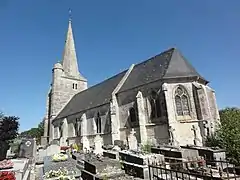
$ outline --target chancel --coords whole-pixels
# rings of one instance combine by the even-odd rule
[[[54,140],[62,141],[62,146],[71,140],[71,142],[82,142],[85,149],[89,149],[96,141],[96,136],[101,137],[103,145],[112,144],[116,141],[127,141],[129,136],[133,131],[138,143],[145,144],[148,140],[155,144],[165,144],[182,146],[189,145],[196,145],[200,146],[204,145],[205,136],[214,132],[216,126],[219,122],[219,116],[216,102],[215,91],[209,86],[209,82],[197,72],[195,68],[191,65],[177,48],[170,48],[142,62],[132,65],[127,69],[94,86],[88,87],[87,80],[79,71],[77,58],[72,28],[72,21],[69,20],[68,28],[63,56],[61,61],[55,64],[52,70],[52,81],[49,92],[47,96],[46,113],[44,119],[45,124],[44,135],[42,138],[42,144],[50,143]]]

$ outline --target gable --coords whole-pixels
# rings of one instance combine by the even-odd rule
[[[172,48],[156,56],[151,58],[146,61],[139,64],[135,65],[134,69],[131,72],[128,78],[123,85],[119,91],[120,92],[135,88],[136,87],[159,80],[167,79],[171,78],[192,77],[199,77],[206,81],[195,69],[182,55],[176,48]]]

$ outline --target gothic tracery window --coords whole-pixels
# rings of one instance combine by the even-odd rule
[[[178,116],[181,116],[190,115],[190,109],[189,100],[186,90],[182,87],[178,87],[175,92],[175,97],[176,111]]]
[[[100,114],[98,111],[96,119],[97,133],[101,133],[101,119]]]

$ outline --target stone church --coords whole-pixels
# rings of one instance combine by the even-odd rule
[[[126,143],[130,132],[134,130],[138,143],[166,144],[170,144],[175,146],[188,145],[197,145],[202,146],[207,136],[214,132],[216,126],[219,122],[219,115],[214,90],[208,86],[208,81],[196,71],[194,67],[187,61],[178,49],[174,48],[169,49],[145,61],[132,65],[124,71],[102,82],[91,87],[88,87],[86,78],[79,72],[71,19],[69,22],[62,61],[55,64],[52,70],[52,83],[47,98],[46,113],[44,118],[45,126],[44,136],[42,138],[42,144],[50,143],[57,140],[61,145],[68,145],[75,142],[82,142],[86,149],[92,145],[96,135],[100,135],[104,144],[113,144],[116,140],[120,140]]]

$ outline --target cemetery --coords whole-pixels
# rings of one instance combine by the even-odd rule
[[[38,145],[35,138],[26,138],[16,139],[9,144],[4,144],[8,147],[7,152],[2,143],[0,167],[0,180],[79,180],[127,180],[134,179],[138,180],[143,179],[149,180],[160,179],[214,179],[218,180],[223,179],[240,179],[240,173],[239,168],[227,161],[226,157],[226,153],[224,149],[207,147],[194,145],[178,146],[174,136],[170,139],[170,143],[166,144],[152,144],[148,141],[144,144],[138,142],[134,129],[132,129],[127,136],[127,141],[115,140],[113,144],[103,144],[103,137],[99,134],[95,135],[91,147],[87,138],[83,137],[80,143],[67,144],[60,139],[44,146]],[[3,149],[6,151],[4,155]]]
[[[60,179],[69,180],[127,180],[134,179],[138,180],[143,179],[151,180],[156,179],[214,179],[240,179],[240,174],[237,168],[226,160],[225,150],[221,149],[193,145],[181,146],[176,146],[169,144],[162,145],[140,144],[137,141],[133,128],[129,133],[127,143],[116,139],[113,145],[104,145],[100,134],[96,135],[94,139],[94,145],[90,147],[89,142],[77,143],[62,146],[57,142],[48,145],[44,147],[36,145],[36,139],[31,139],[23,138],[10,145],[5,158],[0,161],[0,179],[4,180],[6,177],[11,180],[62,180]]]

